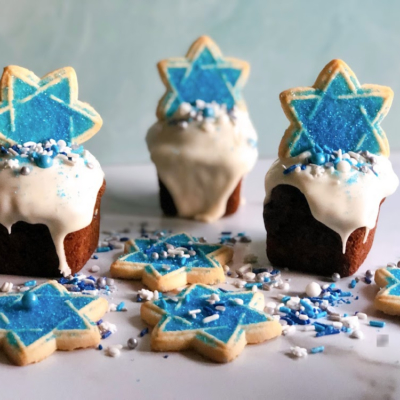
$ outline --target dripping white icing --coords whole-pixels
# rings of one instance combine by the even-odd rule
[[[62,159],[55,157],[53,167],[44,169],[30,163],[31,173],[27,176],[21,175],[18,171],[8,168],[0,169],[0,223],[11,232],[12,225],[19,221],[35,224],[44,224],[48,227],[58,255],[60,272],[65,276],[69,275],[71,271],[67,263],[64,248],[64,239],[68,234],[79,230],[87,226],[91,223],[98,192],[103,183],[104,175],[99,163],[88,151],[84,149],[83,156],[79,158],[74,165],[65,164]],[[93,168],[88,167],[85,162],[91,163]]]
[[[340,235],[343,246],[343,253],[345,253],[347,240],[353,231],[362,227],[366,228],[364,242],[366,241],[370,230],[375,227],[381,201],[386,197],[394,193],[399,183],[398,179],[392,168],[391,162],[383,156],[376,156],[376,163],[374,167],[378,177],[370,170],[366,173],[352,169],[348,172],[339,172],[332,167],[325,169],[320,175],[316,169],[321,168],[314,165],[308,165],[304,171],[299,168],[284,176],[282,165],[289,166],[300,162],[309,155],[305,153],[296,158],[276,160],[266,175],[265,182],[266,197],[264,204],[268,203],[273,188],[282,184],[290,185],[299,189],[307,199],[313,217]]]
[[[159,177],[172,195],[179,216],[193,218],[207,222],[215,221],[224,215],[228,199],[241,179],[251,170],[254,165],[258,155],[256,145],[257,135],[246,111],[237,110],[234,122],[225,113],[225,118],[219,118],[208,121],[189,121],[184,129],[168,121],[160,121],[154,124],[149,130],[146,138],[152,161],[155,163]]]

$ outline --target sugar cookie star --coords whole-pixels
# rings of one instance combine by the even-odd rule
[[[279,148],[279,158],[293,157],[317,145],[321,147],[326,146],[334,150],[352,151],[367,150],[372,153],[389,156],[389,145],[385,133],[379,125],[388,112],[392,103],[393,93],[389,87],[367,84],[361,86],[353,72],[342,60],[333,60],[322,70],[313,87],[300,87],[283,91],[280,96],[282,107],[291,124],[286,131]]]
[[[202,100],[208,103],[215,102],[219,104],[225,104],[229,110],[236,106],[245,108],[245,104],[242,98],[241,91],[247,79],[250,67],[247,62],[223,56],[217,45],[208,36],[202,36],[193,43],[185,58],[172,58],[164,60],[158,63],[158,68],[161,78],[167,89],[166,93],[159,102],[156,116],[160,119],[171,117],[183,102],[194,104],[198,100]]]
[[[108,305],[107,300],[93,296],[71,294],[63,287],[55,281],[49,281],[29,291],[30,298],[26,301],[27,293],[14,293],[0,294],[0,345],[12,361],[20,366],[40,361],[50,355],[56,350],[71,350],[77,348],[96,346],[100,340],[99,330],[94,322],[100,319],[107,312]]]
[[[225,280],[223,265],[231,260],[234,251],[226,246],[217,244],[199,243],[198,239],[184,233],[180,233],[157,240],[142,238],[127,242],[125,246],[125,254],[113,263],[111,267],[112,277],[128,279],[141,279],[151,290],[168,291],[184,286],[189,283],[202,283],[213,284]]]
[[[4,70],[0,83],[1,88],[0,115],[0,140],[11,143],[17,143],[21,144],[29,141],[42,142],[51,138],[58,140],[62,139],[68,142],[81,143],[89,139],[100,129],[102,122],[100,115],[89,105],[78,100],[78,86],[76,74],[73,68],[67,67],[55,71],[48,74],[41,79],[28,70],[17,66],[8,66]]]
[[[385,267],[377,270],[375,274],[375,281],[381,289],[376,296],[374,304],[377,309],[382,311],[388,314],[395,315],[400,315],[400,269],[393,267]]]
[[[248,343],[259,343],[275,337],[281,335],[281,327],[279,323],[263,312],[264,306],[264,295],[259,292],[229,292],[203,285],[195,284],[184,290],[175,298],[164,298],[144,303],[141,308],[141,317],[148,324],[155,327],[151,336],[151,346],[154,351],[179,351],[191,348],[203,355],[217,362],[228,362],[237,357]]]

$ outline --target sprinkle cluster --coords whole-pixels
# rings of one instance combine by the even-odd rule
[[[23,175],[28,175],[31,171],[30,167],[27,164],[31,163],[41,168],[48,168],[53,166],[54,160],[56,158],[68,165],[75,165],[79,158],[82,157],[83,152],[83,148],[73,144],[69,145],[63,140],[59,140],[56,142],[53,138],[44,142],[37,143],[32,141],[27,142],[22,145],[18,144],[11,145],[7,144],[0,146],[0,155],[2,160],[0,164],[0,168],[9,168]],[[87,165],[88,168],[93,168],[92,164],[88,162]]]
[[[323,147],[317,145],[309,151],[302,154],[304,157],[301,163],[294,164],[288,167],[284,166],[283,174],[286,175],[294,172],[298,173],[307,169],[307,165],[311,167],[311,172],[315,177],[319,177],[328,172],[331,173],[339,172],[344,173],[349,173],[352,171],[357,171],[365,174],[372,173],[378,176],[377,172],[374,168],[378,161],[378,157],[367,151],[362,151],[356,152],[350,151],[344,154],[341,149],[335,151],[324,145]]]
[[[173,124],[176,124],[183,129],[187,128],[190,122],[194,121],[200,123],[200,128],[206,132],[213,132],[215,129],[215,123],[220,125],[228,123],[235,124],[237,119],[237,110],[234,105],[232,109],[228,110],[226,104],[219,104],[215,102],[207,103],[202,100],[197,100],[193,103],[181,103],[176,112],[169,122]]]

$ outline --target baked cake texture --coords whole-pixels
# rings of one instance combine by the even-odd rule
[[[241,92],[249,71],[249,65],[244,61],[223,57],[221,51],[210,38],[204,36],[195,41],[184,58],[173,58],[162,61],[158,64],[159,72],[167,91],[160,101],[157,110],[158,121],[149,129],[146,140],[153,161],[156,167],[159,180],[161,209],[168,215],[191,218],[207,222],[211,222],[235,212],[240,204],[240,191],[242,179],[253,167],[257,158],[257,136],[248,114]],[[191,72],[182,76],[183,69]]]
[[[264,222],[267,232],[267,255],[274,266],[325,275],[336,272],[343,276],[353,275],[366,258],[373,243],[380,207],[385,198],[393,193],[399,184],[388,157],[389,147],[386,136],[379,124],[389,110],[393,95],[391,88],[375,85],[360,85],[352,70],[342,60],[333,60],[322,71],[313,87],[303,87],[287,90],[281,94],[281,104],[291,123],[282,139],[279,150],[279,159],[272,165],[265,178]]]

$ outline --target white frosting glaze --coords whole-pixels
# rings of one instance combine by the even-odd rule
[[[97,160],[85,149],[82,156],[73,164],[65,163],[61,158],[55,157],[53,167],[43,169],[33,164],[27,164],[31,170],[30,174],[25,176],[12,168],[5,168],[0,170],[0,221],[10,232],[12,225],[19,221],[35,224],[45,224],[49,229],[58,255],[60,272],[65,276],[69,275],[71,271],[67,263],[64,248],[64,239],[68,234],[79,230],[89,225],[92,221],[95,204],[98,192],[103,182],[104,174]],[[89,162],[93,168],[89,168],[85,162]]]
[[[307,199],[313,217],[339,234],[343,244],[343,254],[345,252],[347,240],[353,231],[361,227],[367,228],[364,243],[368,236],[369,231],[375,227],[381,201],[386,197],[394,193],[399,183],[398,179],[392,168],[391,162],[383,156],[375,156],[376,163],[374,169],[378,175],[377,177],[370,169],[365,173],[352,168],[343,172],[336,170],[332,167],[327,169],[309,164],[303,172],[298,166],[293,172],[283,175],[284,168],[300,162],[310,154],[304,153],[298,157],[284,160],[279,159],[274,162],[267,174],[265,180],[265,188],[266,192],[265,205],[269,201],[272,189],[281,184],[291,185],[299,189]]]
[[[157,168],[158,175],[173,197],[179,216],[188,217],[207,222],[211,222],[225,215],[227,201],[239,182],[253,167],[258,155],[256,144],[257,136],[247,112],[238,110],[234,113],[236,117],[233,121],[226,113],[219,118],[209,120],[184,122],[184,128],[170,121],[158,121],[149,130],[146,138],[151,157]]]

